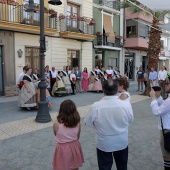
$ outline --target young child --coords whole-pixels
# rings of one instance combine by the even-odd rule
[[[57,117],[57,121],[53,124],[53,128],[54,134],[56,138],[57,144],[54,155],[53,160],[53,169],[56,170],[78,170],[78,168],[82,166],[84,162],[84,159],[81,146],[79,141],[81,125],[80,124],[80,116],[74,103],[74,102],[68,99],[68,100],[63,101],[60,106],[59,113]]]
[[[117,80],[119,84],[118,91],[118,95],[121,100],[126,100],[130,102],[131,96],[130,98],[130,94],[131,93],[127,92],[127,90],[129,87],[129,83],[127,79],[128,78],[122,77],[115,79]]]

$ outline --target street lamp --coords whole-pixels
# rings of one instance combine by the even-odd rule
[[[46,123],[51,121],[51,117],[49,113],[48,102],[46,100],[46,88],[47,86],[45,80],[44,68],[45,66],[45,55],[44,53],[46,50],[44,31],[44,0],[40,0],[40,70],[41,80],[39,84],[40,92],[40,102],[38,104],[38,110],[35,121],[41,123]],[[60,5],[63,3],[58,0],[55,0],[47,2],[53,5]]]

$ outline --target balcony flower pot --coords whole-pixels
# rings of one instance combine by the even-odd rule
[[[109,34],[111,33],[105,33],[104,35],[107,37],[109,37]]]
[[[121,40],[122,38],[122,36],[117,36],[114,38]]]
[[[6,4],[7,2],[7,0],[0,0],[0,3]]]
[[[60,21],[61,20],[66,18],[64,14],[61,13],[59,16]]]
[[[103,34],[101,32],[97,32],[96,35],[97,36],[101,36]]]
[[[70,15],[70,19],[75,19],[78,18],[74,15]]]
[[[91,20],[87,18],[85,18],[84,21],[90,24]]]
[[[90,21],[90,25],[95,25],[96,23],[95,19],[93,19]]]
[[[51,14],[50,17],[53,18],[57,17],[57,13],[55,14]]]
[[[27,2],[24,6],[25,9],[27,9],[29,5]]]
[[[35,12],[36,11],[40,11],[40,9],[36,7],[34,7]]]
[[[54,15],[58,14],[57,13],[55,10],[51,9],[49,9],[49,14]]]
[[[49,13],[49,11],[45,6],[44,9],[44,13]]]
[[[80,21],[84,21],[84,17],[77,17],[77,20]]]
[[[8,1],[8,5],[11,5],[16,6],[20,3],[10,0],[12,1]]]

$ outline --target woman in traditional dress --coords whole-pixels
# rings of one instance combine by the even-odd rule
[[[32,77],[34,84],[38,90],[38,85],[40,81],[40,75],[38,73],[38,69],[35,69],[33,74]]]
[[[56,81],[53,87],[52,91],[52,95],[54,95],[54,94],[60,97],[61,96],[67,94],[65,87],[65,86],[61,77],[62,76],[62,72],[60,71],[58,71],[58,75],[56,79]]]
[[[100,80],[98,75],[96,75],[95,82],[93,87],[93,91],[97,91],[98,92],[102,91],[102,87],[101,80]]]
[[[20,108],[26,108],[27,110],[31,110],[31,108],[35,107],[37,105],[36,100],[36,88],[33,82],[33,80],[30,75],[31,75],[32,71],[32,69],[28,68],[26,69],[26,73],[23,78],[24,84],[21,89],[19,95],[19,102],[18,104]]]
[[[85,91],[89,90],[88,89],[88,72],[86,67],[85,67],[82,73],[82,89]]]
[[[64,83],[65,87],[66,90],[68,94],[71,94],[72,92],[71,83],[68,75],[66,71],[63,70],[62,73],[62,79]]]
[[[88,79],[89,84],[88,88],[89,86],[89,91],[92,91],[93,90],[94,82],[95,84],[95,79],[96,75],[94,71],[91,71],[90,75]]]

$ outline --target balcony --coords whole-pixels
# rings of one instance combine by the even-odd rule
[[[6,3],[0,3],[0,29],[10,30],[12,31],[14,30],[20,32],[32,33],[39,34],[40,32],[40,26],[39,28],[40,22],[40,13],[38,10],[35,12],[26,12],[26,7],[25,9],[24,5],[20,5],[14,6],[16,5],[10,5]],[[51,35],[56,33],[57,31],[57,15],[49,15],[48,13],[44,13],[44,18],[45,18],[44,22],[45,26],[45,34],[47,35]]]
[[[120,11],[120,1],[119,0],[113,1],[103,0],[99,0],[99,4],[107,8],[110,8],[115,10]]]
[[[100,49],[113,50],[120,51],[123,46],[122,42],[121,44],[121,39],[117,39],[116,37],[115,42],[116,43],[113,43],[107,42],[107,36],[103,35],[98,35],[97,38],[97,44],[94,45],[94,48]]]
[[[124,48],[128,48],[132,49],[141,50],[147,51],[148,49],[148,41],[150,41],[146,38],[136,37],[132,37],[134,38],[126,38],[125,41]]]
[[[60,23],[60,37],[64,38],[68,38],[77,40],[88,41],[92,41],[97,37],[94,35],[95,29],[95,24],[96,23],[92,22],[92,19],[81,17],[74,17],[72,18],[69,16],[64,17],[66,16],[61,17],[61,16],[59,17]]]

